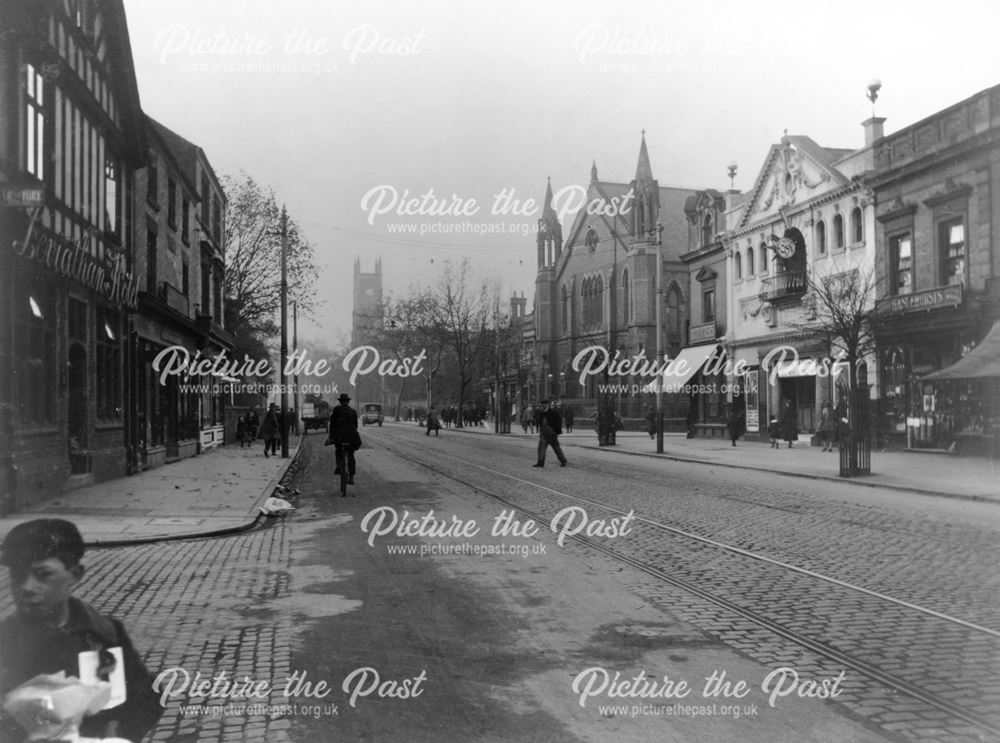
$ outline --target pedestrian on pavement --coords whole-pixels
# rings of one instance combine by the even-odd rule
[[[771,448],[777,449],[780,448],[779,444],[779,440],[781,432],[781,427],[776,416],[771,415],[768,424],[767,431],[770,438]]]
[[[547,447],[551,446],[559,461],[561,466],[566,466],[567,460],[558,441],[558,437],[562,432],[562,419],[557,409],[550,408],[548,399],[540,402],[540,412],[538,424],[539,430],[539,439],[537,457],[537,461],[534,467],[544,467]]]
[[[38,675],[64,673],[82,680],[89,675],[86,668],[96,668],[93,679],[110,680],[113,686],[123,678],[125,700],[119,705],[84,718],[78,733],[87,738],[123,737],[136,742],[155,726],[163,711],[153,687],[153,681],[120,621],[100,614],[92,607],[71,595],[86,570],[80,561],[84,552],[84,542],[74,523],[59,519],[38,519],[19,524],[10,531],[3,543],[0,561],[8,567],[16,613],[0,623],[0,697]],[[20,740],[25,737],[9,718],[0,722],[0,741]]]
[[[246,414],[238,416],[236,430],[236,439],[239,441],[241,450],[245,445],[249,446],[249,435],[247,427],[247,423]]]
[[[259,416],[255,410],[251,409],[247,414],[247,426],[249,437],[249,441],[248,446],[252,445],[253,441],[257,438],[260,424]]]
[[[564,428],[567,433],[572,433],[575,416],[573,405],[567,405],[563,414]]]
[[[338,447],[335,474],[339,475],[345,465],[344,456],[341,452],[346,452],[346,464],[349,476],[348,483],[353,484],[356,471],[355,451],[361,447],[361,441],[358,429],[358,416],[356,411],[348,405],[352,398],[343,392],[338,399],[340,405],[333,408],[329,421],[327,445],[349,445]]]
[[[439,432],[441,428],[439,419],[434,407],[431,407],[426,418],[426,435],[429,436],[432,430],[433,432],[434,430],[435,436],[439,436]]]
[[[837,425],[831,402],[827,401],[822,404],[819,428],[820,439],[823,445],[823,451],[833,451],[833,446]]]
[[[743,412],[738,410],[736,405],[733,405],[727,419],[727,425],[732,446],[735,447],[737,439],[744,433],[743,417]]]
[[[657,431],[657,419],[656,408],[653,406],[649,406],[645,418],[647,425],[647,431],[651,439],[654,439]]]
[[[275,403],[271,403],[262,423],[260,427],[260,435],[264,442],[264,454],[266,458],[270,452],[277,456],[277,448],[279,440],[280,423]]]
[[[785,399],[782,413],[781,422],[782,439],[788,443],[788,448],[792,448],[793,442],[798,440],[798,430],[797,411],[791,400]]]

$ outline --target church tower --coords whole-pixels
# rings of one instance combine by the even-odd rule
[[[552,205],[553,193],[549,178],[543,205],[542,217],[538,221],[536,237],[537,255],[537,268],[535,294],[535,335],[539,356],[536,360],[540,374],[540,393],[547,397],[553,391],[547,386],[548,375],[553,374],[558,361],[555,356],[556,350],[558,311],[556,266],[562,252],[563,238],[560,222]]]
[[[374,331],[381,329],[383,324],[383,298],[381,258],[376,258],[374,272],[362,272],[360,258],[356,257],[354,262],[353,299],[351,342],[352,348],[368,344]]]

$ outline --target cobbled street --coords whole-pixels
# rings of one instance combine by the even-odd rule
[[[150,739],[168,741],[653,740],[670,728],[679,740],[989,740],[992,733],[844,663],[853,658],[995,725],[998,721],[997,562],[1000,552],[998,507],[712,466],[666,462],[566,446],[570,466],[532,470],[534,442],[451,432],[428,439],[413,425],[368,429],[350,498],[334,497],[332,454],[318,435],[309,436],[285,483],[298,489],[295,512],[254,531],[227,537],[92,550],[83,558],[88,571],[78,595],[125,622],[152,672],[159,673],[166,713]],[[716,711],[673,716],[600,695],[581,700],[573,679],[592,668],[692,682],[697,704],[716,703]],[[633,512],[629,533],[559,541],[548,525],[569,504],[583,509],[591,522]],[[475,538],[400,536],[400,527],[375,535],[377,508],[390,515],[481,525]],[[762,681],[777,668],[793,668],[802,680],[843,678],[833,699],[802,698],[797,690],[769,700]],[[744,718],[718,712],[722,699],[704,698],[703,681],[717,670],[751,685]],[[484,534],[504,511],[524,524],[532,513],[543,527],[529,537],[514,530],[498,537]],[[11,612],[4,575],[2,614]],[[667,582],[642,566],[660,569],[676,582]]]

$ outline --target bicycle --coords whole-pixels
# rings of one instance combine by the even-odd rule
[[[328,438],[324,445],[331,445],[335,446],[335,458],[336,468],[339,472],[340,478],[340,492],[342,497],[346,497],[347,493],[347,485],[351,483],[351,474],[349,471],[349,462],[350,458],[347,453],[353,453],[354,449],[352,444],[348,442],[334,443]]]

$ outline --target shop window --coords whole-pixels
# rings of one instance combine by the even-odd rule
[[[55,423],[56,371],[56,321],[55,304],[44,287],[35,284],[17,283],[15,290],[16,304],[13,361],[18,372],[16,380],[20,421],[28,425],[49,425]]]
[[[912,293],[914,286],[914,272],[911,236],[908,232],[890,237],[891,290],[893,295],[902,295]]]
[[[939,226],[939,248],[941,259],[941,283],[945,285],[964,284],[965,278],[965,237],[964,222],[962,218],[943,222]]]
[[[26,68],[26,135],[25,170],[40,180],[44,180],[45,175],[44,170],[45,123],[43,102],[44,98],[44,82],[42,77],[30,63]]]
[[[818,256],[824,256],[827,252],[826,227],[825,222],[821,220],[817,222],[815,229],[816,247]]]
[[[122,361],[120,335],[120,317],[118,313],[104,308],[98,308],[96,313],[95,342],[97,371],[96,378],[96,412],[98,420],[105,422],[115,422],[122,420],[122,402],[121,367]]]
[[[845,245],[844,226],[843,218],[840,214],[836,214],[833,219],[832,223],[833,231],[833,247],[836,249],[843,249]]]
[[[858,244],[864,242],[864,232],[862,211],[860,207],[854,207],[851,212],[851,230],[853,243]]]
[[[755,273],[755,262],[754,264],[755,256],[754,251],[752,247],[749,247],[747,251],[747,256],[746,260],[747,266],[747,277],[753,277]]]

